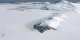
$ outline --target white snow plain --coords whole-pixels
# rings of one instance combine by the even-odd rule
[[[80,24],[80,13],[79,15],[80,8],[79,10],[80,6],[79,7],[80,3],[74,3],[66,1],[62,1],[57,3],[52,4],[48,3],[44,4],[37,4],[38,5],[34,4],[36,5],[30,4],[32,5],[28,4],[29,5],[21,4],[16,4],[18,5],[14,4],[10,4],[4,5],[6,4],[2,5],[4,4],[0,4],[0,40],[80,40],[79,36],[80,38],[80,31],[79,33],[80,29],[79,30],[80,26],[79,28]],[[49,25],[49,26],[57,29],[57,31],[53,30],[49,30],[44,32],[45,33],[41,33],[36,30],[33,29],[33,25],[41,20],[43,20],[43,23],[40,25]],[[50,10],[46,10],[45,8],[45,10],[39,9],[46,6],[46,7]],[[31,7],[33,8],[26,9],[25,10],[26,6]],[[46,20],[49,18],[54,18],[51,20]],[[21,7],[23,8],[18,8]],[[42,5],[46,5],[44,6]]]

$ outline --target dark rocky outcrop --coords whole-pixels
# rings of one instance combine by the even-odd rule
[[[57,30],[53,28],[48,26],[48,25],[43,26],[45,25],[39,25],[42,23],[40,22],[36,24],[34,24],[34,29],[38,30],[41,34],[42,33],[46,31],[51,29],[55,30]]]

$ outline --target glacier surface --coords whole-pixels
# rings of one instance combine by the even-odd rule
[[[80,13],[80,3],[74,3],[63,0],[62,1],[56,2],[29,2],[13,3],[0,3],[0,25],[1,23],[0,28],[0,40],[79,40],[80,38],[79,39],[80,35],[80,31],[79,33],[80,30],[79,27],[80,29],[79,25],[80,27],[79,23],[80,25],[80,15],[76,15]],[[51,30],[52,29],[54,30]],[[42,33],[39,33],[40,32]]]

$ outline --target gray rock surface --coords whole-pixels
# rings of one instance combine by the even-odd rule
[[[47,25],[43,26],[45,25],[41,25],[40,26],[41,22],[38,23],[34,24],[34,29],[38,30],[41,34],[42,33],[48,30],[54,29],[52,30],[58,30]]]

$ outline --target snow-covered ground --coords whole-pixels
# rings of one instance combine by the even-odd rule
[[[71,3],[66,1],[62,1],[54,4],[51,4],[47,2],[44,4],[36,4],[38,5],[34,4],[36,5],[30,4],[32,5],[28,4],[29,5],[25,4],[16,4],[18,5],[14,4],[9,4],[5,5],[4,3],[4,5],[0,4],[0,40],[80,40],[80,31],[79,33],[80,29],[79,30],[80,26],[79,28],[80,24],[80,13],[79,15],[80,8],[79,10],[80,6],[79,6],[80,4],[78,3]],[[56,30],[50,30],[46,31],[43,33],[41,33],[36,30],[34,30],[33,25],[36,23],[41,22],[39,21],[43,20],[41,25],[44,26],[42,25],[47,25],[51,27],[58,29]],[[52,18],[51,20],[47,18]]]

